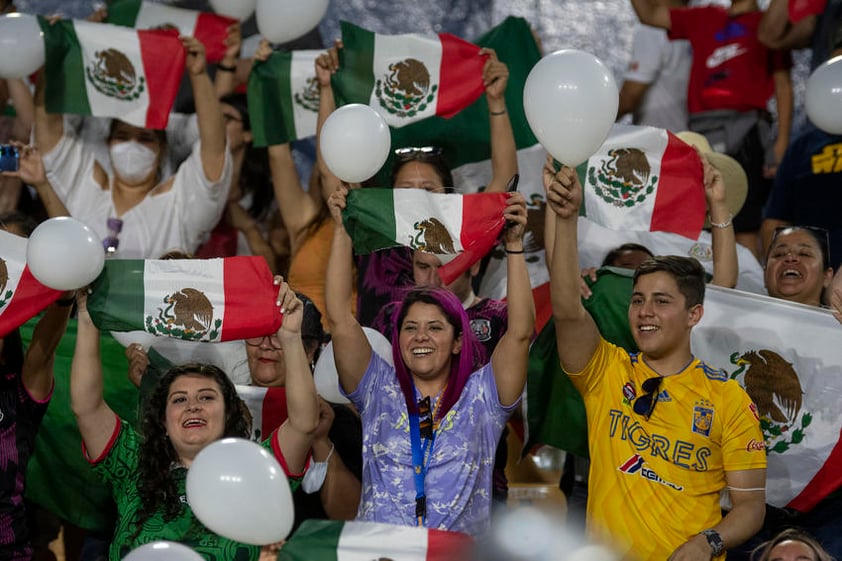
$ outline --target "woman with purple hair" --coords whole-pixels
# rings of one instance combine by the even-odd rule
[[[522,238],[526,222],[526,201],[520,193],[510,193],[504,215],[509,224],[503,236],[508,259],[508,328],[487,365],[478,368],[477,345],[461,303],[450,291],[436,287],[411,290],[396,311],[392,347],[395,368],[373,352],[351,309],[352,278],[351,261],[352,243],[342,224],[341,211],[345,206],[347,189],[341,186],[327,202],[337,224],[327,271],[327,311],[341,389],[360,411],[363,424],[363,494],[356,519],[457,531],[480,537],[489,531],[494,454],[507,418],[519,402],[526,378],[528,350],[534,327],[535,312],[523,250]]]

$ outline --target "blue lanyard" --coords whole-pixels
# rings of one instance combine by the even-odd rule
[[[425,478],[430,459],[432,458],[432,448],[436,432],[434,428],[430,439],[424,439],[423,445],[421,440],[419,415],[416,413],[409,413],[409,418],[413,468],[416,493],[416,506],[415,513],[418,526],[426,526],[426,509]]]

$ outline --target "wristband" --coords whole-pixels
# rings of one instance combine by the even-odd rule
[[[225,65],[221,63],[219,63],[216,67],[218,71],[228,72],[232,73],[236,72],[236,65]]]
[[[721,223],[716,223],[711,220],[710,224],[711,226],[716,228],[723,229],[727,228],[732,225],[733,217],[733,215],[729,215],[729,217],[725,222]]]
[[[489,111],[489,114],[492,116],[501,116],[506,114],[508,110],[504,109],[500,111]]]
[[[713,529],[706,529],[699,533],[706,538],[712,552],[712,557],[717,557],[724,551],[725,547],[724,541],[718,532]]]
[[[513,250],[505,249],[505,253],[508,254],[524,254],[524,250],[523,249],[519,250]]]

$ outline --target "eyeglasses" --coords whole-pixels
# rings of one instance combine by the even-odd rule
[[[248,346],[257,347],[261,347],[264,340],[268,340],[269,347],[275,350],[284,350],[279,340],[275,334],[270,335],[265,335],[261,337],[246,338],[245,341]]]
[[[821,250],[823,261],[823,266],[827,267],[830,262],[829,253],[829,231],[824,228],[813,226],[792,225],[788,226],[782,226],[775,228],[770,247],[769,253],[771,254],[771,249],[779,236],[786,235],[800,231],[804,231],[810,234],[816,242]]]
[[[429,395],[428,396],[418,401],[420,437],[424,439],[431,439],[433,436],[433,422],[431,410],[431,403]]]
[[[643,383],[642,388],[645,393],[636,399],[633,406],[634,412],[640,415],[644,415],[647,420],[651,417],[657,402],[659,388],[663,377],[658,376],[646,379]]]
[[[410,161],[426,161],[438,159],[442,156],[443,151],[441,147],[431,146],[425,146],[423,147],[409,147],[399,148],[394,151],[396,161],[402,163]]]
[[[103,246],[107,257],[113,256],[116,252],[119,246],[119,241],[118,237],[122,230],[123,222],[120,218],[107,218],[107,227],[109,235],[102,240]]]

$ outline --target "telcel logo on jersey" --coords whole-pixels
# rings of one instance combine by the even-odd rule
[[[642,478],[664,485],[678,491],[683,491],[683,486],[667,481],[662,478],[653,470],[645,466],[645,461],[641,455],[635,454],[618,467],[618,470],[628,475],[633,475],[639,473]]]

